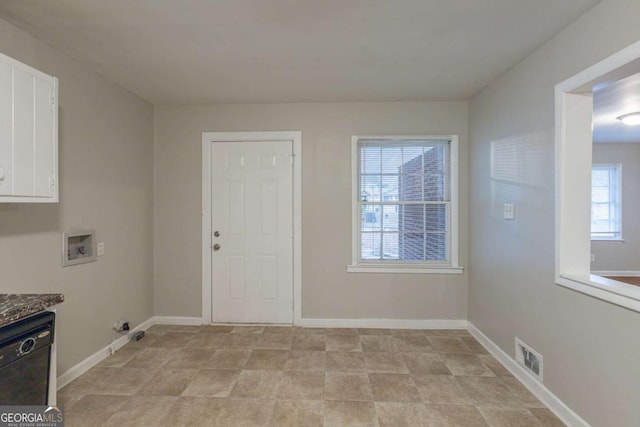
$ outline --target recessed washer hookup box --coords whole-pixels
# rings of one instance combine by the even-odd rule
[[[62,265],[63,267],[96,261],[96,247],[95,230],[80,230],[80,231],[63,232],[62,247]]]

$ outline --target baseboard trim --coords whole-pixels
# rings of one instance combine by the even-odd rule
[[[110,344],[97,351],[69,369],[61,375],[57,377],[56,389],[59,390],[83,374],[122,347],[128,343],[130,334],[121,336]],[[153,316],[152,317],[133,328],[130,333],[131,333],[147,329],[155,324]]]
[[[543,403],[561,420],[568,426],[583,427],[589,427],[589,424],[583,419],[547,388],[524,369],[511,357],[486,336],[486,335],[470,322],[468,322],[468,330],[484,347],[532,393]]]
[[[379,328],[402,329],[467,329],[467,320],[433,319],[330,319],[308,318],[301,318],[297,326],[310,327],[356,328]]]
[[[640,277],[640,271],[592,271],[591,274],[600,276],[629,277]]]
[[[589,427],[589,424],[578,415],[541,383],[519,365],[506,353],[485,335],[474,325],[466,320],[436,319],[330,319],[302,318],[298,325],[303,327],[366,328],[423,329],[466,329],[507,369],[530,391],[567,425],[579,427]],[[75,365],[57,378],[57,389],[59,390],[83,374],[122,347],[128,342],[129,334],[119,338]],[[154,316],[133,328],[131,332],[145,330],[156,324],[167,325],[184,325],[195,326],[204,324],[201,317]]]
[[[203,319],[200,317],[192,317],[170,316],[156,316],[153,318],[154,324],[163,325],[168,325],[191,326],[198,326],[203,324]]]

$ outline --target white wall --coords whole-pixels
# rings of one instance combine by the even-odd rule
[[[57,328],[58,370],[59,374],[111,342],[117,335],[110,328],[116,320],[127,318],[134,325],[152,317],[152,203],[153,113],[150,105],[139,98],[90,71],[82,65],[0,19],[0,52],[59,78],[60,203],[48,205],[34,204],[0,204],[0,293],[64,293],[66,300],[58,309]],[[96,228],[98,240],[106,243],[106,255],[94,263],[65,268],[61,267],[61,232],[73,227]]]
[[[601,241],[591,241],[591,252],[595,257],[595,261],[591,263],[591,271],[640,271],[640,219],[638,215],[640,211],[640,194],[638,186],[640,182],[640,143],[604,143],[602,144],[593,144],[593,163],[622,164],[622,226],[623,242]]]
[[[155,260],[154,265],[155,315],[201,316],[201,187],[201,137],[203,131],[302,130],[303,171],[302,318],[465,319],[467,303],[467,277],[451,275],[374,274],[346,273],[346,267],[351,261],[351,166],[350,152],[351,136],[358,134],[456,134],[460,135],[461,205],[461,264],[466,267],[467,257],[467,102],[402,103],[282,104],[188,106],[156,106],[155,111],[155,207],[154,216]]]
[[[544,355],[544,384],[593,426],[637,426],[640,422],[638,395],[640,388],[640,339],[640,314],[555,285],[554,280],[554,85],[622,48],[640,39],[640,2],[628,0],[605,0],[531,55],[480,92],[470,101],[470,218],[471,236],[470,253],[469,320],[509,354],[514,354],[514,337],[518,337]],[[505,201],[516,203],[516,221],[503,221],[502,205]],[[510,147],[510,151],[502,151],[501,163],[492,165],[491,154],[501,147]]]

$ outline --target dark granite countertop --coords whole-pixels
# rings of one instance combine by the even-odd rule
[[[52,306],[64,302],[64,294],[0,294],[0,327],[21,319],[30,315],[44,310]]]

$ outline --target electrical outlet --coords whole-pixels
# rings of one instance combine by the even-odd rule
[[[105,246],[104,242],[98,242],[97,245],[97,256],[103,256],[105,252]]]

